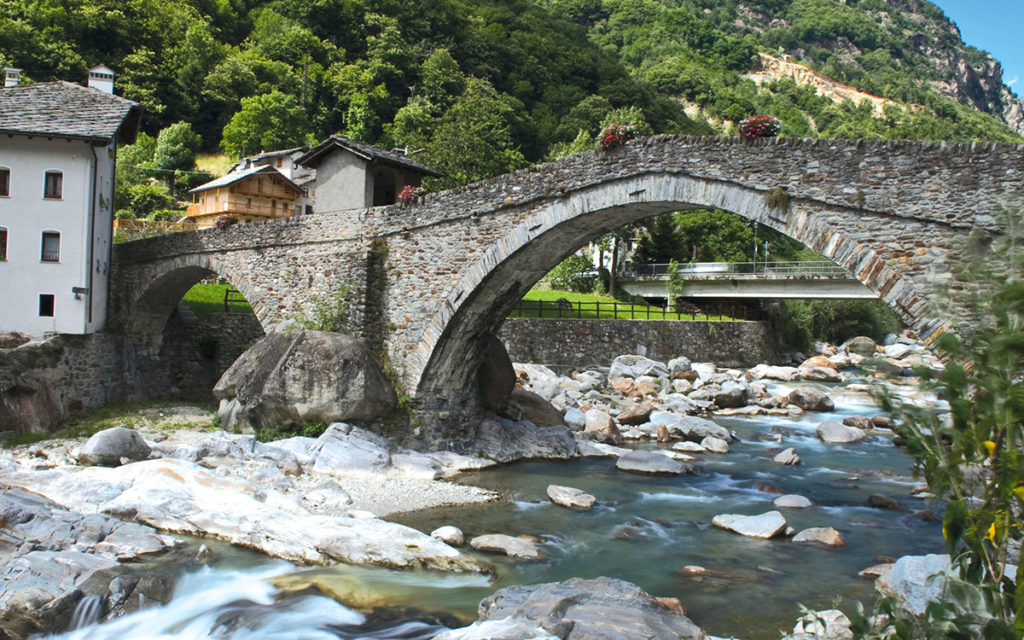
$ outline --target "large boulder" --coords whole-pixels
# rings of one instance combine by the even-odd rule
[[[950,567],[949,555],[942,554],[931,554],[922,556],[906,556],[899,558],[888,572],[876,580],[876,586],[880,592],[895,599],[905,611],[915,616],[923,616],[928,603],[939,600],[945,587],[945,580],[941,573]]]
[[[319,331],[302,330],[289,333],[284,331],[272,332],[240,356],[222,376],[214,389],[214,395],[221,400],[220,417],[225,430],[243,430],[276,425],[299,426],[308,422],[367,422],[388,413],[397,405],[395,391],[383,373],[374,354],[358,340],[346,335]]]
[[[676,438],[699,442],[709,435],[729,442],[733,440],[732,434],[725,428],[708,419],[693,416],[681,415],[664,411],[653,411],[650,416],[648,424],[656,425],[663,424],[671,435]]]
[[[614,360],[609,371],[608,380],[612,382],[618,378],[636,378],[644,376],[667,379],[669,375],[669,369],[665,364],[639,355],[621,355]]]
[[[635,585],[618,579],[601,577],[591,580],[573,578],[563,582],[505,588],[479,603],[479,620],[471,626],[441,633],[434,640],[522,640],[526,638],[548,640],[618,640],[638,638],[653,640],[707,640],[708,635],[685,616],[675,611],[664,601],[650,595]]]
[[[753,394],[748,384],[742,382],[732,381],[726,381],[721,386],[719,391],[714,394],[714,402],[720,408],[736,408],[744,406],[748,404]]]
[[[517,387],[512,390],[502,411],[503,414],[517,420],[527,420],[540,427],[548,427],[566,425],[565,416],[546,399],[540,395]]]
[[[139,434],[133,430],[122,427],[115,427],[95,433],[81,449],[78,458],[80,464],[86,466],[107,466],[112,467],[120,465],[122,458],[132,461],[144,460],[150,455],[151,449]]]
[[[487,418],[483,420],[479,425],[475,442],[470,446],[470,452],[498,462],[505,463],[528,458],[555,459],[567,459],[576,455],[576,440],[566,426],[538,427],[529,422],[519,422],[508,420],[496,420]]]
[[[588,510],[597,502],[594,496],[576,488],[552,484],[547,487],[546,493],[550,500],[557,505],[577,510]]]
[[[793,389],[787,397],[787,402],[800,408],[806,411],[810,411],[825,412],[834,410],[834,402],[822,391],[813,387],[800,387],[796,389]]]
[[[490,410],[498,410],[504,405],[511,395],[516,384],[516,375],[513,365],[503,342],[494,336],[489,336],[484,351],[483,357],[477,373],[478,388],[483,406]]]

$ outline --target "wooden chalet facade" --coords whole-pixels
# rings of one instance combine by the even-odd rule
[[[263,165],[235,171],[192,190],[193,204],[188,207],[186,215],[199,228],[213,227],[221,216],[234,217],[238,223],[256,222],[296,215],[296,203],[303,195],[302,189],[274,167]]]

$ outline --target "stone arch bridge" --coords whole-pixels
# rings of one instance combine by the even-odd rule
[[[822,253],[874,291],[925,337],[939,328],[926,305],[931,275],[946,272],[964,253],[972,233],[999,234],[998,203],[1009,194],[1024,192],[1024,145],[655,136],[608,151],[589,152],[427,197],[424,203],[328,213],[269,222],[174,234],[116,246],[113,267],[111,329],[126,332],[142,349],[157,347],[165,322],[184,292],[200,278],[216,273],[229,279],[247,298],[265,328],[343,297],[347,330],[373,346],[388,360],[400,386],[423,410],[463,410],[475,403],[475,375],[486,344],[514,305],[548,270],[588,241],[628,222],[665,212],[698,208],[720,208],[769,226]]]

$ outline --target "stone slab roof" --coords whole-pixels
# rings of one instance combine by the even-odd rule
[[[221,187],[230,185],[250,177],[258,174],[271,175],[281,180],[294,188],[301,194],[303,189],[294,182],[288,178],[274,167],[263,165],[251,167],[247,169],[240,169],[229,173],[224,176],[203,184],[190,190],[190,193],[195,193]]]
[[[101,142],[109,142],[115,139],[120,143],[129,144],[134,142],[141,117],[141,107],[135,102],[94,89],[68,82],[60,81],[0,88],[0,134],[32,135],[78,139]]]
[[[433,177],[442,177],[442,174],[408,158],[405,154],[382,149],[366,143],[339,136],[334,135],[319,144],[297,160],[297,164],[310,167],[316,167],[320,162],[323,156],[337,149],[344,149],[362,158],[368,162],[375,161],[395,165],[414,172]]]

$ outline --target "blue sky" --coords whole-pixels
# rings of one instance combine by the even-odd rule
[[[1003,81],[1019,96],[1024,94],[1024,34],[1021,27],[1021,20],[1024,16],[1024,0],[932,0],[959,28],[964,42],[993,55],[1002,64],[1004,72]]]

